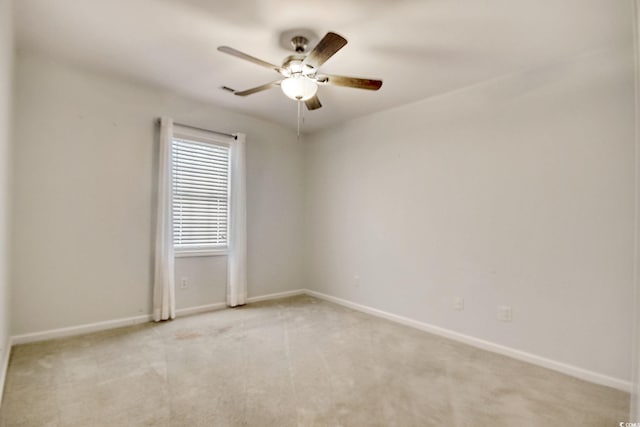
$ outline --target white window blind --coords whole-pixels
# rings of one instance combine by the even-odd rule
[[[176,251],[202,251],[226,249],[228,244],[229,207],[229,146],[191,140],[184,138],[174,137],[172,143],[173,204],[172,206],[174,247]]]

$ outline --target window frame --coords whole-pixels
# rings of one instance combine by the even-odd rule
[[[227,243],[225,247],[215,248],[200,247],[192,248],[177,248],[172,238],[172,245],[175,258],[189,257],[212,256],[225,256],[229,254],[230,225],[231,215],[231,187],[232,173],[231,168],[232,162],[231,139],[215,133],[174,124],[171,140],[172,147],[175,139],[183,140],[187,142],[192,141],[196,143],[208,144],[225,147],[229,150],[228,154],[227,199]],[[172,201],[171,211],[171,225],[172,237],[174,232],[173,203]],[[174,177],[172,172],[171,187],[171,197],[173,201],[174,195]],[[174,166],[174,160],[172,156],[171,163],[172,171]]]

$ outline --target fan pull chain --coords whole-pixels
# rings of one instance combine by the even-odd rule
[[[300,137],[301,117],[301,105],[302,101],[298,100],[297,113],[297,132],[298,140]]]

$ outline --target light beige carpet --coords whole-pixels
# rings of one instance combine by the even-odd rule
[[[0,417],[1,427],[18,426],[391,426],[545,426],[615,426],[628,418],[629,394],[588,383],[560,374],[304,296],[189,317],[162,324],[147,324],[77,337],[14,347]]]

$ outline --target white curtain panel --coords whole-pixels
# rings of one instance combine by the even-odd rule
[[[231,165],[230,202],[230,219],[227,293],[227,305],[232,307],[246,304],[247,282],[247,241],[246,218],[246,161],[245,157],[246,135],[237,133],[237,138],[231,143],[230,158]]]
[[[174,258],[172,228],[172,147],[173,125],[172,119],[163,117],[161,121],[159,148],[159,157],[157,191],[158,190],[156,220],[155,269],[153,300],[153,318],[155,322],[175,318],[175,293]]]

